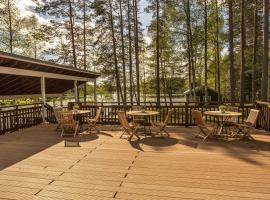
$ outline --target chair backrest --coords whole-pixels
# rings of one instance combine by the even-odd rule
[[[55,117],[58,123],[60,122],[60,112],[64,109],[61,107],[55,107],[54,109],[53,107]]]
[[[64,111],[66,112],[60,112],[60,118],[61,126],[64,128],[74,128],[75,126],[75,121],[73,115],[73,113],[69,111]]]
[[[164,126],[166,126],[168,122],[171,117],[171,116],[174,111],[174,109],[170,109],[167,114],[164,121]]]
[[[102,112],[102,107],[99,107],[96,114],[95,119],[97,122],[100,117]]]
[[[132,106],[132,110],[135,111],[140,111],[141,110],[141,106]]]
[[[205,126],[205,122],[202,115],[201,111],[197,110],[192,110],[192,117],[194,118],[195,122],[198,126]]]
[[[251,126],[255,126],[257,119],[259,115],[260,110],[259,112],[259,110],[251,109],[248,117],[246,121],[245,120],[245,124],[247,124]]]
[[[132,110],[135,111],[141,111],[142,109],[142,107],[138,105],[134,106],[132,106]],[[142,116],[134,116],[132,117],[134,121],[138,120],[142,120],[145,118]]]
[[[238,112],[238,107],[232,106],[225,106],[225,111]]]
[[[238,107],[232,106],[225,106],[225,111],[234,112],[239,112]],[[238,117],[228,117],[227,121],[230,122],[232,122],[237,123],[238,119]]]
[[[127,117],[124,111],[118,111],[117,113],[119,120],[119,121],[121,125],[124,129],[129,129],[130,128]]]

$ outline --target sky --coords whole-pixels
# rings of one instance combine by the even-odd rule
[[[151,14],[144,12],[144,8],[148,5],[147,0],[141,0],[140,4],[139,2],[140,10],[139,17],[143,27],[141,27],[145,30],[144,33],[146,33],[146,30],[150,23],[152,16]],[[35,4],[31,1],[33,0],[18,0],[19,4],[18,5],[21,12],[22,16],[32,15],[33,13],[27,8],[30,6],[34,6]],[[41,22],[46,22],[46,19],[41,17],[37,16]]]

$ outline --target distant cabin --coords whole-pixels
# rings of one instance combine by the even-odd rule
[[[188,90],[184,92],[185,95],[187,100],[191,101],[200,102],[205,102],[205,86],[197,86],[195,89],[195,94],[196,98],[194,100],[194,90]],[[207,91],[208,95],[207,99],[208,101],[217,102],[218,100],[218,92],[214,90],[211,88],[207,87]]]

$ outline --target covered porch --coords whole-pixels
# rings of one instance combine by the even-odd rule
[[[77,103],[79,101],[78,90],[78,86],[84,83],[92,82],[101,75],[98,73],[80,69],[70,66],[57,64],[29,58],[28,57],[20,56],[3,52],[0,51],[0,99],[32,98],[36,99],[40,99],[42,104],[46,105],[46,97],[57,97],[61,98],[64,93],[72,89],[74,95],[74,99]]]
[[[75,147],[64,147],[64,141],[55,130],[55,125],[40,125],[35,127],[25,129],[1,136],[0,187],[0,199],[24,200],[29,199],[93,199],[97,200],[122,199],[138,200],[145,199],[164,199],[168,200],[185,199],[227,199],[239,200],[270,199],[270,176],[269,172],[270,160],[270,137],[262,131],[252,132],[257,141],[236,141],[228,142],[213,140],[202,142],[194,137],[197,131],[197,127],[183,128],[169,127],[171,137],[165,140],[158,138],[147,138],[140,141],[129,141],[119,138],[121,132],[118,126],[100,126],[101,134],[89,134],[69,141],[79,145]]]

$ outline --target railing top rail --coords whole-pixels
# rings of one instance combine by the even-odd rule
[[[21,105],[7,106],[1,106],[0,108],[0,112],[3,111],[9,110],[22,109],[26,108],[33,107],[41,106],[43,104],[39,103],[35,103],[33,104],[27,104]]]
[[[270,102],[260,101],[256,101],[257,104],[261,105],[270,106]]]

